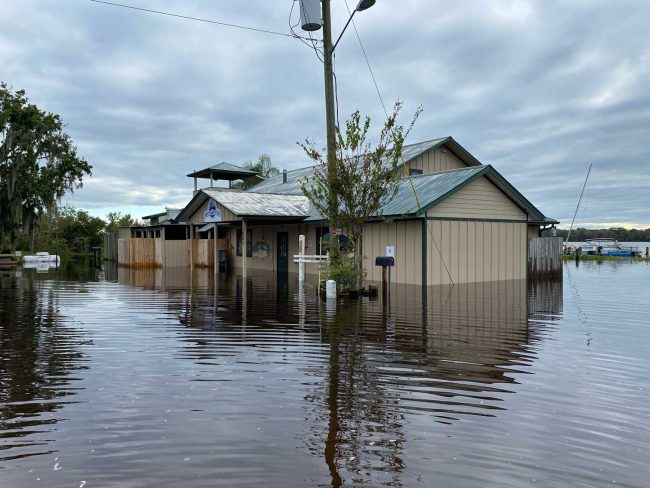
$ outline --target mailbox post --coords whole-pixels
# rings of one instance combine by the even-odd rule
[[[390,294],[391,272],[391,268],[395,265],[395,261],[393,256],[377,256],[375,260],[375,266],[382,266],[382,300],[386,303],[390,304]]]

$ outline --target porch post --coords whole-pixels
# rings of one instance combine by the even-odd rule
[[[190,223],[189,226],[189,237],[190,235],[189,243],[190,263],[190,268],[192,271],[194,266],[193,247],[193,240],[194,228],[192,223]]]
[[[217,276],[219,271],[218,254],[218,245],[219,241],[218,236],[218,224],[214,222],[213,227],[213,240],[214,262],[214,275]]]
[[[247,275],[247,249],[248,245],[247,234],[247,224],[246,220],[242,217],[242,273],[245,279]]]

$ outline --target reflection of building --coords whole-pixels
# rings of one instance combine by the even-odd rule
[[[378,282],[380,270],[374,266],[374,257],[385,254],[386,245],[394,246],[396,265],[393,275],[395,282],[420,285],[456,283],[479,282],[526,278],[529,249],[547,248],[527,246],[529,239],[539,239],[540,229],[558,222],[547,218],[492,167],[482,164],[449,136],[404,147],[404,159],[412,178],[402,178],[396,195],[364,226],[363,253],[369,258],[366,268],[369,280]],[[250,170],[224,163],[188,174],[195,180],[194,196],[173,221],[177,225],[151,227],[143,234],[132,233],[119,239],[118,262],[131,267],[185,266],[194,267],[214,267],[217,261],[239,268],[279,271],[294,271],[293,255],[298,253],[298,235],[306,235],[306,254],[322,254],[329,235],[323,219],[302,193],[301,183],[313,177],[313,166],[269,177],[246,190],[216,187],[213,182],[260,179]],[[209,187],[199,189],[197,179],[210,179]],[[317,264],[307,264],[307,272],[317,273]]]
[[[86,368],[84,355],[81,351],[81,345],[84,340],[79,331],[63,321],[59,311],[64,307],[60,302],[56,281],[37,275],[35,270],[28,270],[16,275],[0,276],[0,345],[1,349],[0,374],[0,421],[3,431],[3,460],[12,458],[16,459],[51,452],[49,431],[57,430],[56,423],[60,420],[55,414],[63,405],[72,401],[71,396],[76,394],[78,388],[73,385],[79,371]]]
[[[546,322],[537,318],[562,314],[561,281],[539,282],[521,280],[429,287],[425,297],[416,285],[393,286],[392,308],[377,300],[340,301],[331,309],[317,298],[311,286],[302,294],[294,278],[278,284],[279,273],[255,271],[247,279],[237,275],[221,275],[216,290],[212,271],[181,269],[178,274],[165,276],[166,270],[119,270],[122,281],[167,292],[168,299],[156,301],[173,310],[184,330],[176,336],[184,345],[184,355],[201,364],[220,364],[242,355],[242,368],[257,371],[251,383],[237,385],[239,395],[244,390],[256,398],[259,377],[276,378],[264,386],[274,390],[286,388],[285,378],[299,370],[304,373],[299,384],[300,404],[306,420],[298,442],[320,459],[334,486],[342,479],[348,484],[352,479],[373,483],[378,472],[394,486],[407,485],[409,443],[418,437],[412,428],[414,417],[425,418],[429,425],[458,423],[479,417],[494,417],[509,409],[509,400],[516,389],[517,375],[530,369],[536,358]],[[286,390],[286,396],[296,395],[296,390]]]

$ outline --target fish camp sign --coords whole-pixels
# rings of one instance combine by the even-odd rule
[[[222,213],[220,208],[218,208],[216,201],[212,199],[210,199],[207,210],[204,213],[204,222],[208,223],[209,222],[222,222]]]

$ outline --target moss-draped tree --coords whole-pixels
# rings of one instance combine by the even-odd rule
[[[29,102],[23,90],[13,91],[4,81],[0,86],[0,248],[14,250],[18,233],[22,231],[31,236],[42,214],[48,209],[53,208],[64,194],[81,186],[83,177],[91,174],[92,166],[77,154],[77,150],[71,139],[63,130],[64,126],[60,116],[40,109]]]

